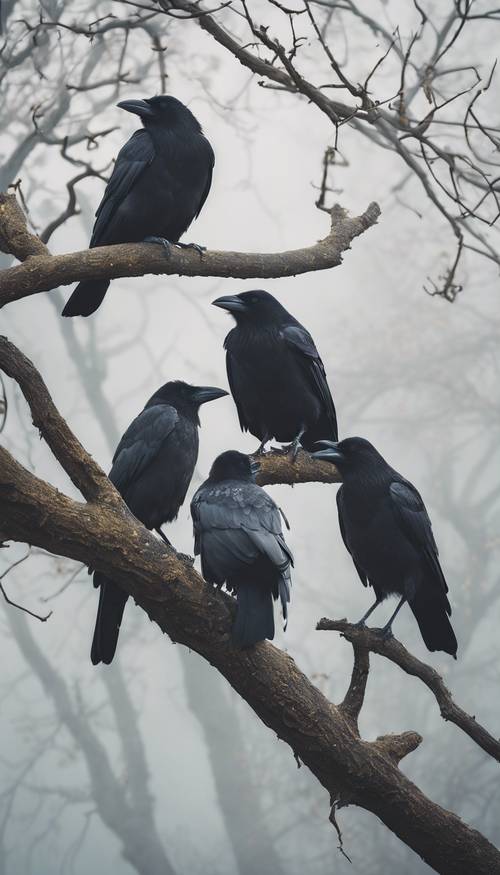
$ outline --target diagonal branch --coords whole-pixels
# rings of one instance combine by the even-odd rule
[[[385,736],[371,743],[359,738],[351,720],[307,679],[290,656],[266,641],[241,652],[232,647],[230,631],[235,601],[206,585],[188,561],[169,549],[117,504],[94,501],[86,504],[74,501],[21,466],[5,449],[0,449],[0,529],[6,539],[30,543],[55,553],[92,565],[122,587],[172,639],[196,651],[217,668],[266,725],[285,741],[339,804],[355,804],[376,814],[385,824],[439,873],[487,875],[500,871],[500,854],[483,835],[466,825],[460,818],[432,802],[398,769],[398,761],[417,747],[421,738],[414,732]],[[65,458],[66,449],[58,445],[56,433],[50,433],[51,447],[58,458]],[[26,397],[33,399],[33,392],[26,390]]]
[[[41,241],[24,231],[34,243],[31,251],[24,237],[22,246],[18,244],[18,226],[11,236],[11,211],[19,218],[20,209],[12,196],[3,196],[0,203],[0,249],[27,260],[22,264],[0,272],[0,306],[41,292],[82,280],[138,276],[146,274],[245,278],[276,278],[332,268],[342,263],[342,254],[349,249],[353,240],[375,224],[380,214],[379,206],[373,202],[359,217],[349,217],[344,209],[337,204],[331,211],[331,228],[327,236],[312,246],[279,253],[251,253],[207,251],[201,255],[196,251],[170,247],[168,254],[162,246],[154,244],[124,244],[97,248],[69,254],[52,256],[40,253]]]
[[[6,451],[0,448],[0,528],[9,539],[33,543],[52,552],[93,565],[125,589],[171,639],[197,651],[224,675],[240,696],[248,702],[261,720],[286,742],[334,798],[372,811],[394,832],[439,872],[448,874],[452,863],[454,875],[487,875],[500,870],[500,854],[481,834],[467,826],[461,819],[432,802],[398,769],[397,760],[416,748],[420,738],[413,732],[369,743],[359,738],[348,719],[306,678],[289,655],[265,641],[250,650],[237,651],[232,647],[230,632],[234,600],[208,587],[188,562],[169,550],[132,517],[121,514],[111,505],[78,504],[23,468]]]
[[[430,666],[422,662],[411,654],[400,642],[393,638],[386,640],[379,635],[377,630],[356,627],[345,620],[331,620],[323,617],[317,624],[316,629],[338,631],[356,648],[361,646],[367,651],[371,651],[385,657],[397,665],[408,674],[418,678],[427,686],[434,695],[439,706],[443,719],[453,723],[472,739],[480,747],[493,758],[500,762],[500,741],[496,739],[472,716],[468,714],[454,702],[451,694],[440,675]]]
[[[33,423],[39,430],[57,459],[72,481],[86,499],[92,500],[97,498],[111,502],[117,506],[126,507],[106,476],[73,434],[55,406],[41,375],[30,360],[5,337],[0,336],[0,370],[16,381],[30,407]]]

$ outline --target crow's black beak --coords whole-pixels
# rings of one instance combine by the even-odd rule
[[[316,445],[325,447],[324,449],[309,453],[313,458],[326,460],[335,463],[340,461],[344,458],[342,453],[338,448],[338,442],[325,440],[321,441],[317,441]]]
[[[194,401],[200,405],[205,403],[228,395],[229,393],[225,390],[215,387],[197,387],[197,388],[194,394]]]
[[[142,118],[151,118],[155,115],[149,103],[145,100],[133,100],[125,100],[118,103],[117,106],[131,113],[136,114]]]
[[[230,295],[228,296],[223,296],[217,299],[212,302],[213,305],[221,308],[226,310],[230,312],[241,312],[246,310],[245,304],[243,303],[238,295]]]

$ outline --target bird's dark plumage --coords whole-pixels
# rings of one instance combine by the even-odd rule
[[[319,439],[337,440],[337,426],[336,415],[323,364],[310,334],[273,296],[264,291],[251,291],[237,295],[221,297],[212,303],[229,311],[236,320],[236,325],[225,338],[227,373],[232,394],[235,401],[242,430],[248,430],[262,442],[274,438],[281,442],[296,441],[300,436],[300,442],[304,448],[311,450]]]
[[[344,481],[337,494],[337,502],[341,534],[363,584],[373,586],[378,604],[390,594],[397,594],[410,605],[427,648],[432,651],[441,650],[456,656],[457,641],[449,619],[451,608],[447,595],[448,589],[439,561],[437,546],[433,535],[431,522],[422,499],[416,488],[391,467],[368,441],[358,437],[344,440],[336,444],[326,441],[326,449],[313,453],[315,457],[328,459],[336,465]]]
[[[226,451],[215,460],[208,478],[196,492],[191,504],[195,541],[195,555],[201,554],[202,574],[209,583],[220,586],[224,583],[237,597],[237,611],[232,633],[233,641],[238,648],[249,647],[266,638],[272,639],[274,635],[273,599],[280,597],[285,624],[287,619],[287,607],[290,597],[290,567],[293,563],[293,556],[283,537],[279,510],[270,496],[255,482],[249,457],[235,451]]]
[[[90,247],[141,241],[148,237],[160,237],[176,243],[201,211],[210,190],[214,161],[214,153],[197,120],[188,108],[172,96],[160,96],[145,100],[127,100],[118,104],[121,108],[139,115],[145,127],[135,132],[119,152],[112,174],[97,212]],[[79,283],[63,310],[63,316],[90,315],[100,306],[109,285],[109,280],[90,280]]]
[[[112,468],[109,477],[120,493],[134,515],[149,529],[159,529],[165,523],[175,519],[186,495],[198,456],[198,411],[201,404],[229,394],[223,390],[212,387],[195,387],[180,381],[166,383],[153,395],[143,410],[133,421],[123,436],[114,455]],[[121,620],[127,599],[126,593],[101,573],[94,572],[94,585],[100,587],[99,607],[91,653],[92,663],[110,663],[115,653]]]

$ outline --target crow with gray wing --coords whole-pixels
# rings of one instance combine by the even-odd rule
[[[367,440],[353,436],[340,442],[321,441],[325,448],[312,454],[316,458],[324,459],[334,463],[341,475],[343,483],[337,494],[338,513],[341,532],[345,545],[352,557],[362,584],[373,586],[376,600],[359,622],[361,626],[380,603],[389,595],[398,594],[400,599],[395,611],[382,631],[385,636],[392,635],[392,624],[401,607],[407,601],[416,619],[423,639],[429,651],[442,650],[456,657],[457,641],[449,619],[451,608],[447,595],[448,589],[440,564],[430,519],[421,496],[413,485],[394,470]]]
[[[175,519],[184,500],[196,465],[199,443],[198,428],[200,423],[198,413],[200,405],[229,394],[224,390],[213,387],[195,387],[180,381],[173,381],[165,384],[150,398],[142,412],[135,418],[123,436],[115,453],[109,477],[134,515],[150,530],[155,530],[170,547],[170,543],[161,529],[162,525]],[[100,572],[94,572],[94,586],[100,587],[99,605],[91,653],[92,664],[110,663],[115,653],[121,621],[128,596],[121,588]]]
[[[273,296],[261,289],[218,298],[212,304],[228,311],[236,319],[236,325],[225,338],[226,362],[229,384],[236,406],[242,431],[249,431],[261,441],[259,452],[263,451],[266,443],[273,438],[281,442],[290,442],[294,459],[301,445],[311,451],[319,439],[338,440],[336,413],[324,367],[311,335]]]
[[[195,542],[195,555],[201,554],[202,573],[207,582],[221,586],[225,583],[228,590],[234,592],[237,598],[237,610],[231,638],[237,648],[247,648],[266,638],[274,639],[274,622],[273,599],[280,599],[286,628],[291,581],[290,568],[293,564],[293,556],[284,539],[281,526],[280,511],[270,496],[253,479],[259,464],[249,460],[248,456],[236,451],[228,451],[215,458],[208,478],[196,491],[191,504]]]
[[[185,105],[172,96],[161,95],[145,100],[126,100],[117,104],[120,108],[139,116],[144,127],[136,131],[120,151],[102,200],[97,210],[90,248],[121,243],[142,241],[183,246],[199,246],[177,243],[201,210],[210,190],[215,159],[211,145],[204,136],[199,122]],[[63,316],[90,315],[101,305],[109,285],[109,279],[82,281],[76,288],[62,312]]]

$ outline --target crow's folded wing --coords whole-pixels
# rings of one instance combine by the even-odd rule
[[[213,169],[215,165],[215,155],[209,141],[204,137],[201,138],[203,152],[205,153],[204,157],[206,157],[207,165],[207,176],[206,183],[201,196],[195,218],[198,217],[204,205],[210,191],[211,185],[212,183]]]
[[[218,484],[204,485],[196,492],[191,505],[195,537],[195,553],[200,553],[202,536],[210,533],[212,546],[217,544],[235,559],[247,564],[252,563],[260,554],[268,557],[272,563],[281,568],[293,562],[292,553],[284,541],[279,510],[270,496],[256,484],[228,482]]]
[[[241,390],[238,375],[239,364],[234,358],[227,346],[227,337],[226,340],[226,365],[228,380],[232,397],[236,405],[240,426],[243,431],[248,431],[249,424],[245,417],[244,411],[239,399],[241,398]]]
[[[128,486],[137,479],[146,468],[155,458],[165,440],[171,435],[180,417],[175,408],[168,405],[158,404],[142,411],[133,421],[122,437],[114,456],[109,478],[123,496]]]
[[[448,589],[438,558],[438,549],[433,535],[431,522],[422,499],[416,488],[408,481],[401,479],[390,484],[391,506],[402,530],[408,539],[423,557],[434,573],[434,577],[446,593]]]
[[[343,517],[344,512],[343,507],[343,489],[341,486],[337,493],[336,497],[340,530],[345,545],[352,558],[359,576],[364,586],[367,586],[369,582],[366,574],[362,568],[358,564],[350,549],[347,538],[345,529],[345,525]]]
[[[155,151],[152,139],[146,130],[137,130],[122,148],[117,157],[113,171],[105,190],[103,198],[96,212],[96,219],[89,247],[99,246],[101,240],[107,236],[117,208],[124,200],[131,190],[144,170],[151,164],[155,156]]]
[[[299,324],[293,324],[285,327],[282,331],[283,338],[295,353],[297,359],[305,369],[310,381],[317,396],[321,401],[331,430],[331,440],[338,440],[338,434],[336,413],[333,401],[327,381],[324,366],[311,336],[307,330]]]

